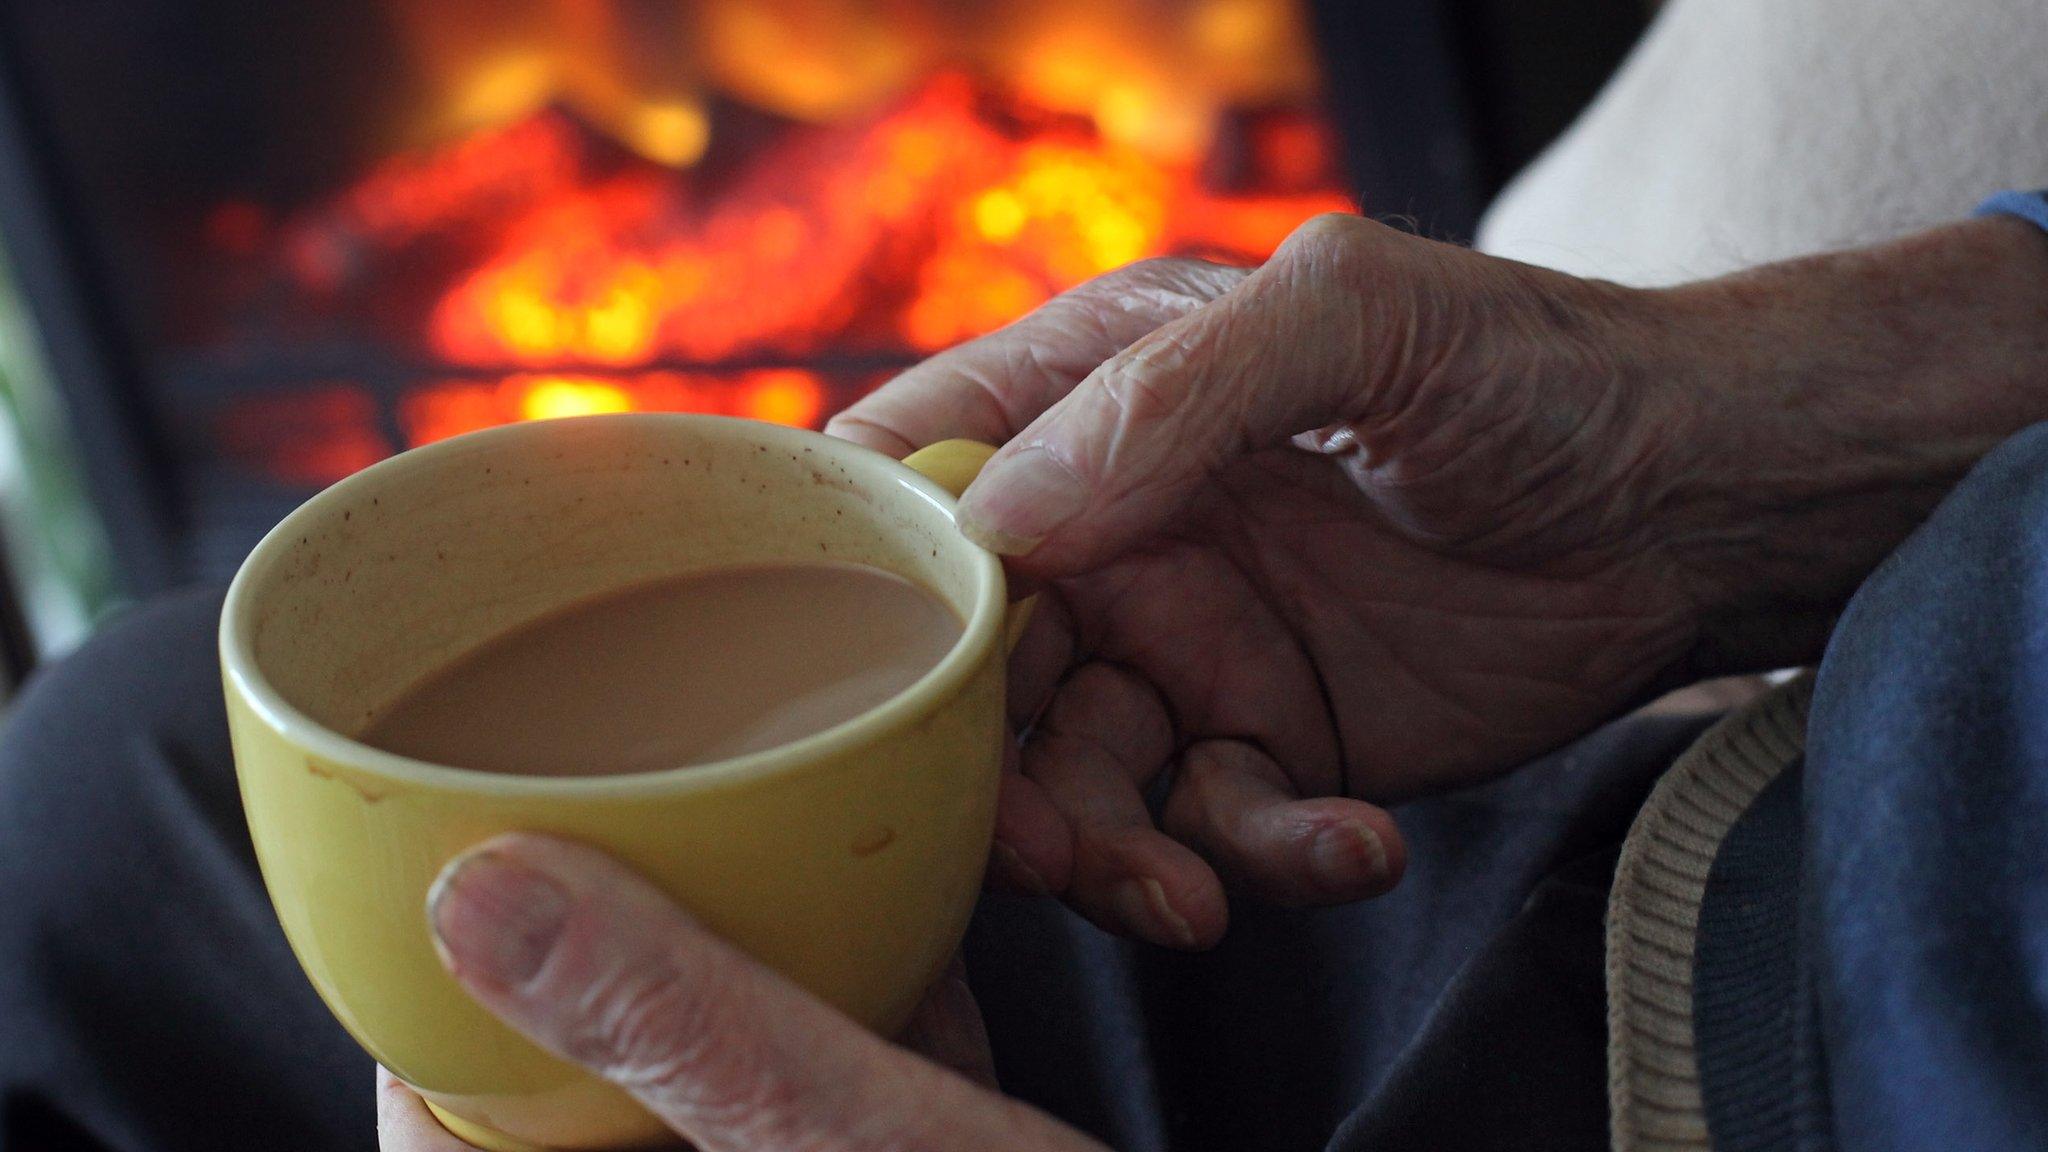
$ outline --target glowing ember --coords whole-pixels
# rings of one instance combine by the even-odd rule
[[[721,374],[650,371],[614,377],[516,374],[494,382],[451,380],[430,384],[404,397],[398,415],[409,445],[420,445],[481,428],[517,421],[636,411],[688,411],[739,416],[797,426],[813,426],[823,417],[826,389],[815,373],[799,370],[773,369]]]
[[[636,407],[633,397],[616,384],[595,380],[558,377],[540,377],[525,385],[518,404],[518,419],[539,420],[633,411]]]
[[[1086,123],[1059,119],[1022,129],[983,112],[991,100],[961,76],[937,78],[902,107],[868,122],[803,131],[756,159],[747,177],[708,204],[690,197],[685,187],[633,169],[536,202],[503,229],[504,244],[441,299],[429,323],[433,349],[454,363],[636,365],[664,357],[703,363],[742,355],[811,356],[826,348],[931,351],[1007,322],[1063,289],[1134,260],[1179,249],[1257,259],[1305,216],[1347,207],[1331,192],[1233,196],[1205,193],[1195,172],[1101,140]],[[1301,150],[1304,136],[1299,119],[1277,127],[1275,151]]]
[[[464,23],[436,5],[392,9],[447,90],[439,131],[453,142],[394,155],[346,190],[273,226],[258,205],[225,203],[205,223],[218,251],[276,257],[296,293],[324,317],[352,318],[409,358],[447,369],[399,399],[396,425],[410,445],[508,421],[627,411],[694,410],[811,426],[890,368],[1003,325],[1076,283],[1145,257],[1176,252],[1256,262],[1307,216],[1351,207],[1337,189],[1331,140],[1312,107],[1314,72],[1296,7],[1285,0],[1186,0],[1188,20],[1164,29],[1151,6],[1115,0],[1070,4],[1014,2],[1005,20],[959,27],[937,6],[926,24],[871,22],[850,7],[822,23],[818,4],[719,0],[690,34],[703,74],[659,85],[606,56],[627,6],[552,4],[516,52],[472,51]],[[351,430],[296,473],[325,475],[378,452],[375,438]],[[313,423],[374,430],[376,419],[330,398],[294,409]]]

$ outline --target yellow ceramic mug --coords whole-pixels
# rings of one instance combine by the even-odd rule
[[[423,911],[427,888],[446,860],[506,829],[547,831],[601,847],[644,873],[714,929],[876,1030],[896,1029],[958,944],[976,896],[990,842],[1001,751],[1006,591],[999,561],[955,531],[952,498],[986,459],[987,448],[955,441],[912,460],[946,484],[877,453],[818,434],[729,418],[631,414],[510,426],[451,439],[386,460],[324,491],[285,519],[247,558],[228,595],[220,636],[235,757],[258,860],[289,941],[319,993],[369,1052],[422,1094],[452,1131],[490,1150],[660,1148],[674,1139],[624,1094],[535,1048],[469,1001],[437,963]],[[351,739],[394,696],[480,641],[574,601],[664,575],[752,562],[831,559],[869,564],[913,579],[943,596],[966,622],[962,638],[941,663],[904,693],[852,721],[782,747],[704,766],[620,777],[513,777],[437,766],[382,752]]]

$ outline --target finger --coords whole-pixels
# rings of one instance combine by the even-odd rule
[[[1057,297],[1003,329],[941,353],[904,372],[832,419],[825,431],[900,458],[916,448],[950,438],[966,438],[1001,444],[1030,422],[1107,359],[1149,331],[1220,296],[1247,274],[1246,270],[1187,258],[1159,258],[1130,265],[1085,283]]]
[[[1041,895],[1066,891],[1072,872],[1072,830],[1040,784],[1021,774],[1018,745],[1014,739],[1007,741],[991,858],[990,881],[995,889]],[[1055,593],[1041,593],[1038,605],[1011,655],[1007,672],[1007,698],[1013,729],[1023,729],[1034,719],[1067,669],[1073,650],[1071,626],[1063,602]]]
[[[1324,216],[1302,225],[1270,261],[1216,302],[1165,324],[1107,360],[997,453],[963,497],[960,508],[962,530],[1003,555],[1023,558],[1018,570],[1044,577],[1087,571],[1146,537],[1175,514],[1215,468],[1248,452],[1280,445],[1299,432],[1360,415],[1377,379],[1396,374],[1384,366],[1395,359],[1405,363],[1414,340],[1412,311],[1399,293],[1372,291],[1389,277],[1379,263],[1437,258],[1414,247],[1430,245],[1356,217]]]
[[[1103,928],[1170,947],[1193,949],[1213,946],[1227,927],[1228,911],[1220,881],[1200,856],[1155,828],[1142,792],[1168,761],[1173,749],[1173,729],[1164,705],[1150,687],[1129,672],[1108,663],[1083,665],[1060,687],[1024,749],[1024,774],[1041,784],[1073,833],[1073,868],[1065,896],[1076,909]]]
[[[878,1038],[695,924],[642,878],[595,850],[543,837],[515,834],[497,837],[449,863],[429,898],[428,914],[447,968],[471,996],[536,1043],[621,1087],[704,1152],[872,1152],[909,1147],[1013,1147],[1030,1150],[1081,1149],[1089,1142],[1044,1115],[1010,1103]]]
[[[1020,753],[1016,740],[1006,735],[1003,773],[1000,780],[996,818],[987,883],[997,890],[1042,896],[1066,890],[1072,871],[1072,835],[1065,819],[1041,785],[1021,773]]]
[[[376,1083],[377,1129],[380,1152],[478,1152],[473,1146],[456,1138],[446,1131],[427,1109],[420,1097],[383,1067],[378,1066]]]
[[[970,989],[963,963],[957,955],[927,994],[897,1038],[898,1044],[991,1090],[997,1088],[992,1052],[986,1027]]]
[[[1339,797],[1301,799],[1278,764],[1252,744],[1233,740],[1209,740],[1185,750],[1162,819],[1165,829],[1209,858],[1225,877],[1267,900],[1298,907],[1343,903],[1381,894],[1394,886],[1405,867],[1405,847],[1389,814],[1362,801]]]
[[[1313,795],[1342,792],[1342,755],[1322,684],[1302,638],[1308,628],[1291,625],[1275,605],[1280,602],[1311,603],[1329,599],[1321,586],[1331,575],[1310,571],[1284,548],[1242,562],[1223,548],[1162,542],[1118,562],[1113,573],[1066,583],[1065,600],[1076,619],[1099,622],[1090,647],[1102,658],[1136,671],[1162,698],[1173,702],[1173,718],[1183,741],[1225,737],[1253,741],[1282,765],[1300,794]],[[1220,539],[1242,529],[1224,527],[1211,537]]]
[[[1031,617],[1010,656],[1007,670],[1006,705],[1011,724],[1020,731],[1028,727],[1037,717],[1071,667],[1076,644],[1071,614],[1064,598],[1053,589],[1040,592]]]

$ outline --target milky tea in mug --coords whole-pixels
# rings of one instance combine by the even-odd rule
[[[909,580],[864,564],[814,563],[738,566],[647,582],[578,602],[492,638],[407,690],[370,722],[359,739],[400,755],[454,767],[531,775],[612,775],[678,768],[769,749],[849,721],[897,695],[935,666],[960,637],[960,620],[941,599]]]
[[[634,868],[708,927],[855,1019],[886,1034],[899,1026],[960,944],[988,858],[1003,751],[1007,594],[1000,561],[957,531],[953,501],[990,450],[940,444],[904,462],[813,432],[710,416],[630,413],[508,426],[444,440],[383,461],[325,490],[282,521],[243,562],[223,611],[220,648],[238,776],[256,854],[286,939],[339,1022],[461,1137],[493,1152],[667,1148],[676,1138],[622,1091],[534,1046],[465,996],[436,957],[424,910],[428,888],[450,858],[501,832],[524,830],[582,841]]]

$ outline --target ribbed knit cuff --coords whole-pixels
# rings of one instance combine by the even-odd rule
[[[1694,965],[1699,919],[1710,871],[1725,837],[1759,794],[1803,755],[1805,722],[1813,685],[1811,674],[1804,674],[1732,713],[1702,735],[1659,781],[1624,841],[1608,906],[1606,948],[1609,1025],[1609,1080],[1612,1140],[1614,1152],[1700,1152],[1711,1148],[1701,1091],[1694,1036]]]

